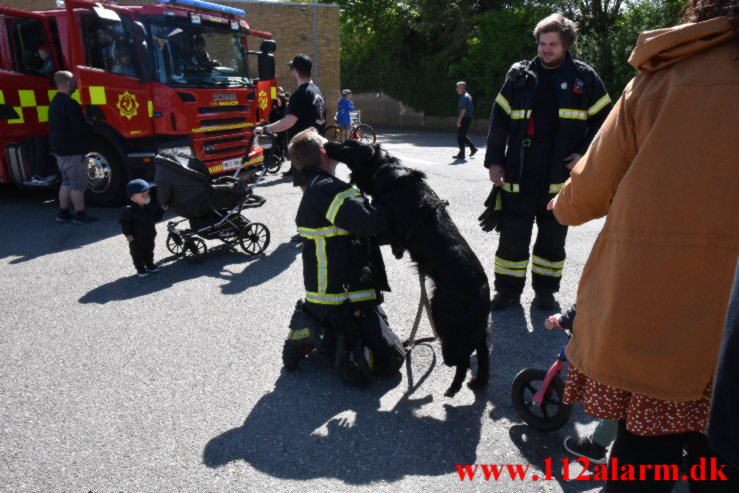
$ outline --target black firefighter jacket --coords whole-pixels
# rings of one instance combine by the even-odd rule
[[[379,304],[380,290],[389,291],[378,243],[370,238],[387,230],[387,217],[384,209],[374,206],[357,190],[341,180],[322,171],[308,173],[308,183],[297,212],[296,221],[298,232],[304,238],[303,259],[303,271],[307,302],[328,307],[341,305],[346,298],[352,303],[367,302]]]
[[[573,59],[568,52],[555,81],[559,112],[559,129],[555,141],[551,162],[550,193],[557,193],[570,174],[565,166],[564,158],[574,152],[583,155],[611,109],[612,102],[603,84],[594,69],[582,62]],[[491,164],[503,165],[505,170],[504,190],[517,193],[524,166],[524,150],[528,121],[531,117],[538,77],[539,61],[536,56],[533,60],[518,62],[512,65],[508,72],[503,86],[493,104],[484,166],[488,169]]]

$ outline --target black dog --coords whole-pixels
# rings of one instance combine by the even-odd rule
[[[487,384],[489,376],[488,348],[486,334],[490,298],[488,280],[481,264],[445,210],[445,205],[428,185],[422,172],[403,166],[398,159],[390,155],[378,145],[349,140],[342,144],[328,142],[324,145],[328,156],[347,164],[351,171],[351,180],[361,191],[370,195],[385,207],[388,213],[390,230],[390,240],[393,253],[399,259],[407,249],[421,273],[433,280],[435,288],[431,300],[431,314],[440,339],[445,365],[457,367],[455,377],[445,396],[454,396],[460,389],[468,368],[471,352],[476,351],[478,363],[478,374],[467,384],[471,388],[479,388]]]

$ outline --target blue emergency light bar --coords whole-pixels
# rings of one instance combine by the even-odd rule
[[[185,6],[195,7],[226,13],[245,16],[246,12],[243,10],[203,1],[199,0],[157,0],[161,3],[166,3]]]

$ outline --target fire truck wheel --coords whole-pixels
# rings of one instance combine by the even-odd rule
[[[92,151],[86,155],[88,167],[88,179],[87,200],[95,205],[110,206],[120,204],[124,198],[125,192],[125,172],[119,156],[109,144],[100,140],[93,140],[92,145]]]

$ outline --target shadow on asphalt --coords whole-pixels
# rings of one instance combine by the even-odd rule
[[[84,225],[75,225],[71,223],[59,224],[55,219],[59,211],[57,189],[23,189],[9,185],[1,185],[0,190],[0,223],[2,227],[2,242],[0,242],[0,258],[14,257],[8,264],[18,264],[48,255],[83,247],[119,235],[124,243],[118,220],[124,205],[102,208],[88,205],[85,210],[99,221]],[[269,179],[261,183],[259,187],[276,185],[290,181],[289,177],[281,178]],[[175,216],[168,212],[162,222],[167,222]],[[160,235],[157,241],[164,241],[164,235]]]
[[[281,173],[287,171],[288,167],[287,165],[283,164],[281,170],[275,175],[267,175],[263,181],[260,181],[256,188],[257,192],[259,188],[263,188],[292,182],[292,177],[288,175],[286,176]],[[266,180],[267,176],[271,177]]]
[[[222,293],[230,295],[243,293],[248,289],[261,285],[285,271],[295,260],[301,249],[301,244],[290,242],[281,244],[274,250],[266,254],[253,257],[246,256],[239,250],[232,250],[224,245],[218,245],[209,249],[202,264],[192,265],[180,258],[171,256],[156,262],[160,269],[159,273],[142,278],[132,275],[121,278],[93,289],[80,298],[79,303],[94,303],[103,304],[114,301],[133,299],[166,289],[177,283],[205,276],[221,279],[227,282],[221,286]],[[225,268],[231,265],[245,263],[249,262],[241,272],[235,272]]]
[[[335,478],[351,484],[366,484],[379,481],[396,481],[406,476],[425,475],[430,477],[456,473],[455,464],[474,464],[480,437],[480,421],[487,402],[482,391],[470,405],[452,406],[453,400],[444,405],[446,415],[445,419],[417,415],[417,410],[437,397],[430,395],[415,400],[412,395],[434,368],[434,362],[391,410],[381,410],[380,399],[401,381],[400,376],[375,380],[368,388],[361,390],[343,386],[324,357],[309,357],[295,373],[282,372],[275,384],[274,390],[260,399],[247,416],[242,426],[227,431],[207,442],[203,454],[203,463],[212,469],[243,460],[260,471],[277,478],[300,480],[319,478]],[[430,346],[421,344],[414,351],[434,351]],[[410,374],[407,382],[414,382]]]
[[[87,213],[98,218],[97,222],[84,225],[75,225],[71,223],[60,224],[55,220],[59,210],[56,189],[22,189],[4,184],[0,189],[0,224],[2,224],[2,242],[0,242],[0,258],[14,257],[8,264],[18,264],[48,255],[86,246],[122,233],[118,221],[121,208],[106,209],[87,206]]]

